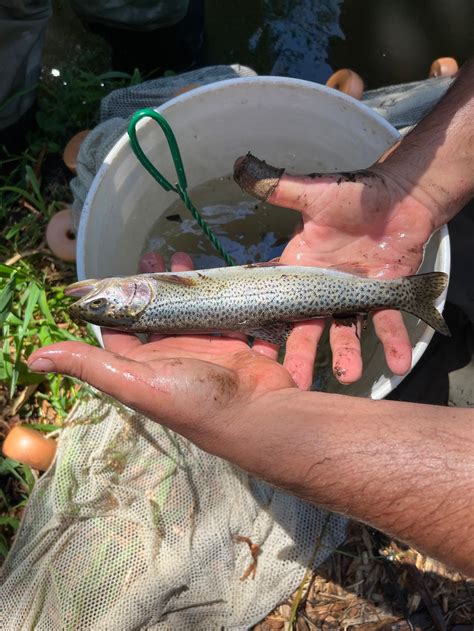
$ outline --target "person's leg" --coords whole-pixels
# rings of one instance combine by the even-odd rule
[[[185,16],[188,10],[189,0],[136,0],[132,3],[128,0],[71,0],[72,5],[77,14],[87,22],[100,23],[112,27],[132,30],[151,31],[160,28],[170,27],[181,21]]]
[[[24,0],[0,0],[0,58],[1,70],[0,93],[0,146],[5,144],[11,152],[17,149],[19,135],[16,131],[18,127],[24,128],[33,117],[33,107],[36,96],[36,86],[41,68],[41,60],[44,37],[48,20],[51,14],[51,0],[38,0],[31,2]]]
[[[202,45],[204,25],[204,0],[142,0],[132,3],[122,0],[72,0],[73,8],[91,30],[105,38],[112,48],[112,64],[115,69],[131,73],[138,67],[143,74],[161,75],[166,69],[181,72],[200,65],[199,54]]]

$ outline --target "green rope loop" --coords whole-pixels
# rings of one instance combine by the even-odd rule
[[[153,109],[147,108],[138,111],[132,116],[128,128],[128,133],[132,149],[141,164],[160,185],[166,191],[174,191],[181,199],[213,246],[224,259],[229,266],[235,265],[235,261],[224,249],[217,236],[193,204],[187,191],[187,182],[185,172],[177,142],[171,127],[164,117]],[[161,174],[146,156],[138,141],[136,127],[139,121],[146,117],[151,118],[160,126],[166,137],[179,181],[174,185]]]

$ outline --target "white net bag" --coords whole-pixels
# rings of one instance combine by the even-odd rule
[[[344,540],[346,519],[284,494],[218,458],[205,453],[181,437],[142,416],[110,400],[93,397],[73,410],[62,431],[55,463],[36,485],[11,553],[2,569],[1,628],[9,630],[59,630],[204,629],[246,629],[260,620],[298,586],[315,551],[315,565],[319,564]],[[240,536],[259,546],[255,576],[240,580],[253,563],[249,545]]]

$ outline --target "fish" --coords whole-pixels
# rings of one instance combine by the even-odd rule
[[[295,322],[330,317],[339,318],[369,313],[381,309],[397,309],[414,315],[443,335],[450,335],[448,326],[435,305],[437,299],[447,287],[448,275],[441,272],[420,274],[387,280],[373,279],[330,269],[311,267],[268,264],[253,264],[241,266],[179,272],[153,273],[79,281],[65,289],[67,295],[79,297],[69,308],[71,317],[94,324],[127,332],[165,334],[204,334],[238,332],[275,344],[284,344]]]

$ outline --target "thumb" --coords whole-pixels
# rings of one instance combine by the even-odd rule
[[[136,408],[138,403],[144,400],[149,376],[146,366],[140,363],[120,356],[105,350],[80,342],[61,342],[37,350],[28,358],[28,366],[32,371],[44,373],[51,372],[64,374],[81,380],[127,405]]]
[[[364,183],[371,176],[369,171],[358,171],[351,173],[345,173],[294,175],[285,174],[285,169],[272,166],[250,154],[237,159],[234,165],[234,180],[243,190],[255,197],[273,204],[304,212],[319,197],[332,188],[338,187],[342,184],[359,182]]]

